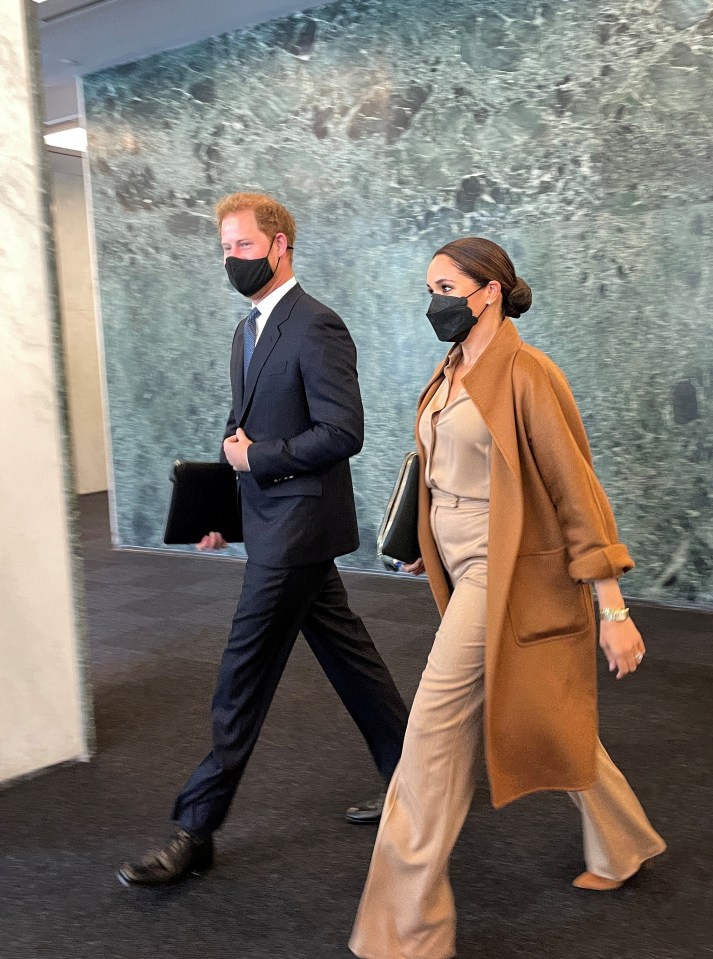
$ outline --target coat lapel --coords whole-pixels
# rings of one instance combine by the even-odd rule
[[[513,385],[513,363],[522,342],[514,325],[509,319],[505,319],[491,342],[473,368],[463,379],[463,385],[480,412],[491,434],[494,448],[491,461],[490,512],[488,540],[488,562],[486,674],[486,757],[490,763],[489,708],[499,676],[497,666],[503,640],[507,603],[522,535],[524,520],[524,496],[518,446]]]
[[[420,395],[417,404],[417,416],[416,423],[417,423],[424,408],[428,405],[440,383],[448,357],[446,356],[438,365],[431,378]]]
[[[416,445],[419,455],[419,489],[417,522],[418,528],[418,539],[430,586],[441,616],[444,614],[452,589],[450,581],[440,558],[430,524],[430,492],[425,481],[425,467],[427,454],[421,442],[418,426],[421,415],[440,385],[447,356],[438,366],[419,398],[417,409],[415,435]]]
[[[520,472],[518,447],[512,388],[512,369],[514,358],[522,343],[521,339],[512,321],[504,319],[495,336],[474,366],[463,378],[463,385],[483,417],[496,445],[512,473],[519,476]]]

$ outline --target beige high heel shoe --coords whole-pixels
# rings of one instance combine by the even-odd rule
[[[620,888],[627,882],[635,876],[643,869],[652,869],[654,864],[654,859],[648,859],[643,862],[636,873],[624,880],[618,881],[599,876],[589,871],[585,871],[573,880],[572,886],[578,889],[601,892],[608,891],[612,891]]]
[[[618,881],[599,876],[586,870],[572,881],[572,886],[578,889],[593,891],[612,891],[621,888],[625,881]]]

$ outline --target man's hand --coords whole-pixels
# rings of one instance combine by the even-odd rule
[[[242,428],[238,428],[236,432],[235,436],[227,438],[224,442],[224,449],[225,455],[230,465],[238,472],[249,472],[250,468],[247,455],[247,451],[252,442],[246,435]]]
[[[202,539],[199,543],[195,544],[198,549],[202,551],[214,550],[218,550],[226,548],[228,544],[219,532],[211,532],[202,538]]]

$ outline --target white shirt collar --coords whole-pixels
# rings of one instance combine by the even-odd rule
[[[298,282],[294,276],[273,290],[258,303],[253,302],[252,305],[258,309],[260,313],[256,323],[256,343],[264,329],[270,315],[279,302]]]

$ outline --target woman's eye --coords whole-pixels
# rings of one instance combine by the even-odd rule
[[[452,287],[446,284],[442,284],[442,290],[444,294],[448,293],[449,292],[453,289]]]

